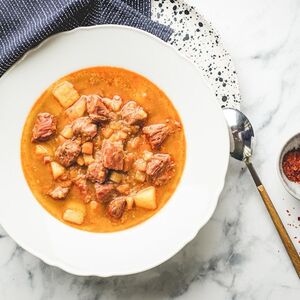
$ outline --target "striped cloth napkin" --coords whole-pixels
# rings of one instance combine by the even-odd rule
[[[54,33],[65,31],[81,26],[88,26],[100,24],[118,24],[136,27],[151,33],[166,41],[167,41],[172,33],[172,29],[151,20],[151,0],[0,0],[0,76],[27,51],[37,45],[43,40]]]

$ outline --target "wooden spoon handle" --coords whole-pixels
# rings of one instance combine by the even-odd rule
[[[300,258],[295,247],[288,234],[275,208],[268,194],[260,180],[251,162],[245,162],[256,184],[258,190],[270,215],[282,241],[289,256],[300,279]]]

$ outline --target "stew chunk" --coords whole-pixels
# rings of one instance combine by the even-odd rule
[[[56,118],[52,115],[49,113],[45,112],[43,113],[39,113],[37,116],[32,132],[32,142],[42,141],[46,141],[50,139],[56,132]]]
[[[79,155],[81,151],[81,148],[79,144],[75,142],[70,140],[66,140],[65,142],[56,149],[55,156],[59,163],[64,166],[67,167],[71,166],[72,164],[76,162],[76,160]]]
[[[58,186],[56,187],[52,190],[49,192],[49,194],[52,198],[60,200],[66,198],[66,197],[70,190],[70,187],[66,187]]]
[[[156,197],[156,191],[154,187],[152,186],[151,186],[139,191],[134,197],[134,201],[136,205],[136,206],[147,209],[155,209],[157,208]]]
[[[171,179],[174,173],[174,162],[169,154],[166,154],[158,153],[153,155],[152,159],[148,162],[146,170],[146,175],[147,173],[150,182],[157,186],[160,186],[164,184],[169,180]]]
[[[64,81],[55,87],[52,92],[55,97],[64,108],[67,108],[71,106],[75,101],[79,99],[80,95],[78,93],[74,88],[73,84],[67,81]]]
[[[87,111],[89,115],[89,116],[93,122],[99,123],[108,121],[110,118],[110,112],[107,108],[103,102],[101,97],[97,95],[88,95],[90,96],[85,96],[87,100]]]
[[[86,177],[83,173],[79,174],[74,178],[73,177],[73,181],[75,185],[79,190],[80,193],[83,198],[83,201],[86,203],[90,202],[90,201],[92,197],[89,192],[88,184],[87,183]]]
[[[52,173],[54,180],[55,180],[64,174],[66,170],[63,166],[54,161],[50,162],[50,164],[51,167]]]
[[[102,146],[102,148],[103,164],[105,168],[116,170],[123,170],[124,162],[124,155],[123,146],[122,142],[113,142],[109,140],[104,140]]]
[[[154,150],[159,148],[170,133],[170,129],[167,125],[163,124],[152,124],[154,125],[150,125],[143,128],[143,132],[146,136],[150,144],[152,149]]]
[[[102,162],[103,161],[96,160],[98,161],[95,161],[90,164],[89,165],[87,171],[87,179],[88,179],[93,182],[103,183],[105,181],[107,172]]]
[[[117,197],[109,203],[108,208],[108,213],[112,218],[119,219],[121,218],[125,210],[126,206],[126,197]]]
[[[96,183],[95,186],[96,200],[100,202],[105,203],[109,202],[112,198],[113,194],[114,196],[115,189],[113,184],[102,184]]]
[[[120,112],[120,114],[123,120],[124,120],[131,125],[139,124],[143,123],[146,119],[147,118],[147,114],[142,107],[138,105],[135,101],[129,101],[123,106]]]
[[[64,211],[63,218],[64,220],[75,224],[81,225],[83,223],[85,215],[83,211],[71,209],[67,209]]]
[[[75,119],[83,116],[86,110],[86,101],[85,96],[81,96],[76,102],[65,111],[65,113],[71,121],[75,120]]]
[[[97,125],[92,123],[92,120],[88,117],[83,117],[76,119],[72,124],[72,129],[75,136],[81,136],[84,140],[85,141],[91,140],[92,138],[96,136],[97,132]]]
[[[119,108],[120,110],[122,104],[122,100],[120,96],[116,95],[111,99],[107,98],[103,98],[102,100],[107,107],[109,108],[113,111],[119,111]]]

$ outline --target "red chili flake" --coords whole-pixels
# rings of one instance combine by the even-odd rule
[[[298,221],[300,221],[300,215],[298,218]]]
[[[288,152],[284,155],[282,165],[283,171],[286,177],[291,181],[298,183],[300,183],[300,149],[295,149]]]

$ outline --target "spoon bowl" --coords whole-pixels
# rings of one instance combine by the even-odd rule
[[[230,128],[231,144],[231,156],[238,160],[243,161],[247,160],[251,157],[254,141],[254,131],[252,126],[248,118],[241,112],[235,109],[231,108],[227,108],[223,110],[228,124]]]

